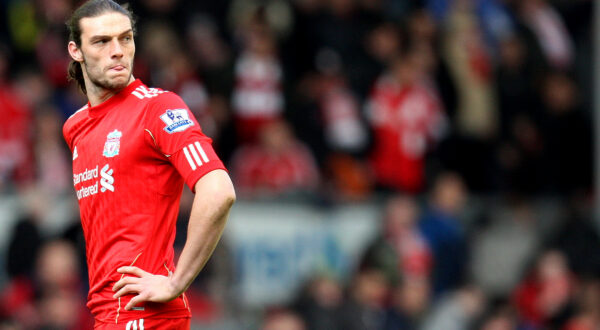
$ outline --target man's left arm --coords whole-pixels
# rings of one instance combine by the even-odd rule
[[[212,254],[223,232],[231,207],[236,199],[233,185],[226,171],[220,169],[211,171],[198,180],[195,185],[195,195],[190,217],[186,242],[179,258],[175,272],[168,276],[151,274],[137,267],[120,267],[117,272],[132,276],[125,276],[112,287],[115,292],[115,298],[128,294],[137,294],[124,308],[129,310],[137,304],[144,301],[159,302],[167,302],[181,295],[190,285],[202,269]]]

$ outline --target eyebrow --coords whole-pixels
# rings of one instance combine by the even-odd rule
[[[90,38],[90,41],[95,41],[110,38],[112,38],[112,35],[95,35]],[[132,34],[133,33],[133,29],[129,29],[117,35],[120,37],[128,34]]]

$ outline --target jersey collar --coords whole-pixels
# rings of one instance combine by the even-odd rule
[[[89,115],[92,117],[99,117],[105,114],[115,105],[124,100],[137,88],[143,84],[139,79],[136,79],[118,93],[114,95],[107,100],[103,102],[96,106],[92,107],[89,100],[87,104],[89,111]]]

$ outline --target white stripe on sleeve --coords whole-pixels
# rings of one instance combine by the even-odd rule
[[[183,150],[187,160],[192,170],[195,170],[196,168],[196,166],[193,161],[190,155],[187,147],[184,147]]]
[[[207,163],[209,162],[209,158],[207,156],[205,152],[201,146],[199,142],[196,142],[194,143],[203,159],[205,163]]]
[[[201,161],[195,148],[193,144],[189,144],[189,149],[194,159],[198,165],[199,166],[203,165],[202,164],[202,161]]]

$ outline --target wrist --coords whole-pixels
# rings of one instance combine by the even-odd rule
[[[169,285],[169,289],[172,293],[174,297],[177,297],[184,293],[186,286],[183,282],[177,279],[173,276],[170,276],[169,279],[168,283]]]

